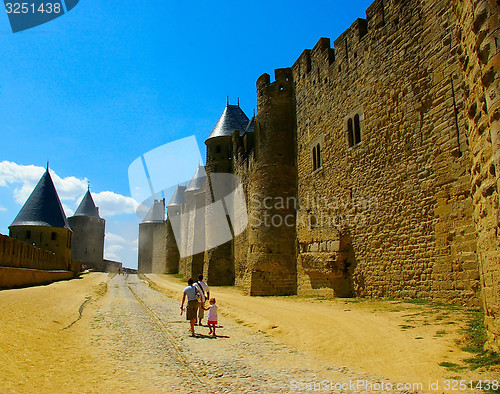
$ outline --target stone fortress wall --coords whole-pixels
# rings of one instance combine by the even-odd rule
[[[80,262],[75,261],[68,262],[64,255],[56,254],[50,251],[41,249],[37,247],[10,237],[0,234],[0,288],[7,288],[20,287],[50,283],[57,280],[70,279],[78,275]]]
[[[321,38],[312,50],[305,50],[291,68],[276,70],[274,83],[266,73],[257,80],[257,113],[254,133],[234,133],[223,149],[231,152],[231,171],[241,178],[247,199],[249,226],[228,245],[204,254],[203,272],[219,272],[213,265],[219,261],[230,262],[234,270],[224,270],[234,277],[222,279],[242,286],[251,295],[278,295],[287,294],[431,299],[464,305],[485,307],[491,347],[498,347],[500,328],[499,174],[500,170],[499,7],[498,2],[467,0],[377,0],[366,10],[366,19],[358,19],[331,44],[329,39]],[[181,258],[182,275],[193,276],[200,272],[187,269]],[[262,225],[264,217],[276,219],[270,226]],[[207,174],[215,169],[207,154]],[[175,267],[176,262],[167,262],[167,267]]]

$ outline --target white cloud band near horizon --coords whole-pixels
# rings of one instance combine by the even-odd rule
[[[23,205],[30,195],[46,169],[43,167],[32,165],[21,165],[14,162],[6,161],[0,162],[0,187],[12,188],[13,199],[18,205]],[[87,178],[80,179],[74,176],[70,176],[62,178],[54,171],[50,170],[51,176],[64,209],[67,216],[72,216],[77,208],[87,190],[88,184]],[[134,214],[139,205],[132,197],[126,196],[110,191],[103,191],[101,192],[92,192],[92,196],[100,211],[100,215],[104,217],[109,217],[122,214]]]

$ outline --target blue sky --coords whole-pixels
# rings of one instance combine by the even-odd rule
[[[228,96],[233,105],[239,96],[241,107],[250,118],[256,105],[255,81],[263,73],[272,74],[275,68],[291,66],[305,48],[312,48],[321,36],[336,39],[356,18],[363,17],[371,1],[345,2],[321,0],[188,2],[165,0],[130,0],[110,1],[82,0],[69,13],[46,24],[15,34],[11,32],[6,13],[0,7],[0,128],[2,139],[0,147],[0,233],[4,234],[39,178],[48,159],[55,176],[55,182],[68,216],[76,209],[89,181],[102,215],[107,221],[106,254],[130,267],[137,267],[137,216],[133,213],[135,205],[130,196],[127,167],[139,156],[159,146],[194,134],[204,157],[204,142],[223,110]]]

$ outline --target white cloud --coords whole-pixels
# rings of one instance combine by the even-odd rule
[[[6,212],[7,210],[8,209],[2,206],[0,206],[0,212]]]
[[[108,242],[112,244],[118,244],[122,243],[124,244],[128,242],[124,239],[124,238],[119,235],[111,233],[106,233],[105,238],[106,242]]]
[[[125,248],[121,245],[116,245],[110,245],[106,247],[106,251],[109,253],[113,253],[113,254],[118,252],[124,249]]]
[[[116,255],[116,254],[105,251],[104,255],[104,259],[108,260],[117,261],[121,261],[121,260],[120,256]]]
[[[16,163],[3,160],[0,164],[0,187],[7,187],[14,186],[13,195],[16,202],[21,205],[26,201],[45,171],[46,168],[32,165],[20,165]],[[63,178],[59,176],[51,169],[51,176],[53,180],[60,199],[63,200],[69,200],[73,202],[87,190],[87,179],[81,179],[71,176]]]
[[[125,196],[109,191],[106,191],[98,193],[92,193],[93,198],[97,206],[99,207],[101,216],[112,216],[120,214],[133,214],[136,210],[139,205],[133,198]]]
[[[117,252],[119,252],[125,248],[121,245],[115,245],[110,245],[105,247],[104,258],[110,260],[121,261],[121,259]]]

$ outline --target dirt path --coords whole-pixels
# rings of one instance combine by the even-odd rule
[[[439,365],[443,363],[460,363],[463,359],[471,357],[470,353],[463,352],[456,343],[462,336],[461,332],[464,327],[464,310],[451,306],[432,306],[396,301],[363,301],[334,299],[330,300],[304,299],[296,297],[249,297],[242,295],[239,289],[232,287],[214,287],[212,293],[218,300],[221,312],[227,319],[235,321],[271,336],[275,339],[315,358],[318,364],[322,362],[329,365],[334,369],[350,370],[387,378],[394,382],[409,383],[422,383],[426,388],[429,382],[439,381],[442,388],[446,379],[479,380],[498,378],[500,371],[484,373],[467,371],[453,372]],[[147,275],[148,279],[156,284],[159,289],[173,296],[181,292],[184,284],[170,276],[160,275]]]
[[[451,345],[452,335],[432,339],[436,326],[429,327],[423,323],[429,310],[416,306],[409,312],[407,304],[347,303],[343,301],[302,300],[295,298],[251,298],[243,296],[235,288],[212,288],[212,294],[217,297],[222,315],[217,338],[207,337],[207,327],[197,327],[198,338],[188,337],[188,325],[179,313],[180,296],[184,285],[177,280],[161,275],[150,275],[146,278],[95,273],[76,280],[37,287],[0,291],[0,393],[51,392],[136,392],[147,393],[170,392],[289,392],[296,388],[308,388],[304,385],[323,382],[323,388],[335,383],[342,392],[363,392],[364,386],[353,387],[352,382],[362,381],[372,385],[400,382],[425,382],[429,379],[445,379],[447,371],[433,364],[442,357],[452,360],[458,355]],[[436,342],[438,347],[429,350],[425,341]],[[402,321],[413,329],[401,329]],[[423,339],[415,339],[415,335],[422,335]]]

